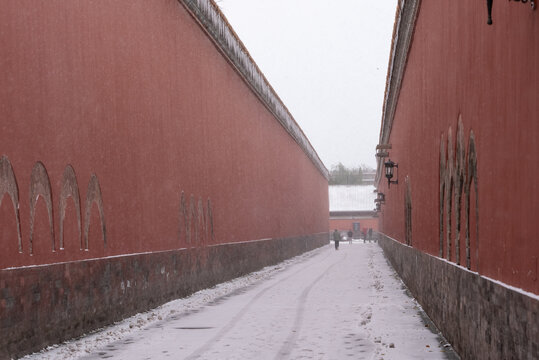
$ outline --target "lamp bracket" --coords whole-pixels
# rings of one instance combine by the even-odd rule
[[[487,23],[488,25],[492,25],[492,10],[493,0],[487,0],[487,6],[488,18]],[[535,10],[536,7],[535,0],[530,0],[530,5],[532,10]],[[514,1],[517,2],[521,2],[524,4],[528,2],[528,0],[513,0]],[[511,1],[512,0],[508,0]]]

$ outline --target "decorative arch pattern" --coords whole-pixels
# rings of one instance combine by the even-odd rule
[[[44,199],[48,214],[52,253],[56,251],[56,243],[54,227],[54,212],[51,182],[46,167],[42,162],[38,161],[33,166],[30,178],[29,195],[30,211],[29,252],[32,256],[34,249],[34,231],[37,202],[40,196]],[[64,241],[63,234],[67,198],[72,197],[76,209],[81,250],[83,249],[81,228],[81,204],[79,188],[74,169],[69,163],[64,170],[61,185],[59,203],[59,235],[60,250],[64,250]],[[6,155],[1,155],[0,160],[0,206],[6,193],[10,196],[14,209],[16,220],[19,253],[23,252],[21,224],[19,209],[19,192],[16,177],[10,161]],[[94,202],[98,205],[104,243],[106,247],[106,229],[102,196],[98,178],[93,173],[89,181],[86,202],[86,212],[84,238],[84,249],[88,251],[88,234],[90,221],[91,207]]]
[[[453,184],[454,186],[453,177],[454,170],[453,163],[454,165],[453,145],[452,147],[453,141],[452,130],[450,126],[448,133],[447,142],[448,140],[447,151],[447,159],[444,182],[445,180],[445,192],[444,196],[445,200],[445,206],[446,242],[446,259],[451,261],[451,249],[452,245],[451,240],[451,230],[452,226],[451,220],[452,206]]]
[[[211,201],[208,197],[207,204],[207,218],[206,222],[207,228],[206,230],[209,235],[208,239],[211,239],[212,243],[214,240],[214,228],[213,215]]]
[[[207,201],[207,206],[204,210],[204,203],[201,196],[196,202],[194,194],[189,197],[189,205],[187,205],[186,197],[183,190],[180,197],[179,226],[179,238],[181,241],[182,233],[185,233],[185,240],[187,244],[191,244],[195,246],[204,245],[209,241],[214,239],[213,215],[211,201],[209,198]]]
[[[404,204],[405,224],[405,240],[407,245],[412,246],[412,199],[410,179],[409,176],[406,176],[405,181],[405,187],[406,185],[405,194]]]
[[[74,201],[78,224],[79,240],[81,250],[83,249],[81,225],[81,213],[80,196],[78,184],[74,170],[72,166],[68,164],[65,169],[63,175],[59,205],[59,224],[60,248],[64,249],[63,226],[65,215],[65,211],[67,203],[67,200],[70,196]]]
[[[191,229],[191,236],[193,236],[193,228],[194,230],[194,240],[192,237],[193,243],[198,244],[198,235],[197,218],[197,213],[195,210],[195,199],[193,194],[192,193],[190,197],[189,208],[189,222]],[[193,222],[194,224],[195,226],[193,226]]]
[[[447,153],[443,134],[441,135],[440,148],[440,188],[439,235],[439,256],[443,258],[444,250],[447,260],[451,261],[452,239],[451,228],[454,209],[455,232],[454,239],[456,263],[460,265],[461,261],[461,234],[462,226],[461,212],[462,196],[464,192],[465,214],[465,236],[466,258],[466,268],[471,269],[470,252],[470,207],[471,185],[473,180],[475,195],[476,238],[479,242],[478,231],[478,203],[477,190],[478,186],[477,175],[477,158],[474,132],[470,130],[468,149],[466,153],[462,116],[459,115],[456,134],[456,149],[454,154],[453,136],[451,127],[449,128],[447,138]],[[476,247],[476,259],[479,268],[478,246]],[[444,243],[444,229],[446,238],[446,248],[443,247]]]
[[[186,203],[185,194],[182,190],[181,194],[180,205],[180,239],[181,237],[181,220],[183,217],[183,222],[185,229],[185,238],[187,243],[190,243],[191,237],[191,227],[190,220],[188,216],[188,209]]]
[[[201,230],[201,232],[200,239],[201,243],[205,244],[207,240],[207,234],[206,221],[203,206],[202,198],[200,196],[199,198],[197,208],[197,228]]]
[[[439,257],[442,258],[443,254],[444,246],[443,248],[444,233],[443,228],[444,230],[444,213],[445,203],[444,199],[445,191],[445,185],[446,157],[444,136],[442,133],[440,143],[440,160],[439,183],[440,184],[439,191]]]
[[[37,161],[32,170],[30,184],[30,194],[29,198],[30,202],[30,235],[29,239],[30,247],[30,254],[33,254],[33,235],[35,215],[35,209],[39,196],[43,197],[46,204],[49,219],[50,233],[53,253],[55,250],[55,241],[53,219],[53,210],[51,186],[48,174],[44,165],[41,161]]]
[[[18,249],[21,254],[22,252],[22,244],[21,225],[19,211],[19,194],[18,187],[15,175],[11,164],[7,156],[3,155],[0,159],[0,207],[2,202],[3,198],[6,193],[10,196],[14,209],[16,219],[16,223],[18,239]]]
[[[84,238],[85,250],[88,250],[88,241],[89,231],[91,216],[91,209],[94,202],[95,202],[98,208],[101,224],[102,233],[104,245],[105,248],[107,244],[106,232],[106,228],[104,210],[101,191],[99,182],[97,176],[94,174],[92,174],[89,181],[87,192],[85,214]]]
[[[465,207],[465,212],[466,220],[465,228],[466,258],[466,265],[469,270],[471,268],[470,249],[470,208],[471,186],[472,182],[473,182],[475,194],[475,209],[476,227],[475,231],[476,235],[476,263],[477,269],[479,272],[479,257],[478,253],[479,243],[479,214],[478,191],[477,157],[474,132],[471,130],[469,139],[468,150],[467,173],[465,184],[465,192],[466,196]]]
[[[455,168],[453,175],[455,215],[455,237],[456,263],[460,266],[460,244],[461,222],[461,199],[464,188],[466,168],[465,157],[464,132],[463,131],[462,117],[459,115],[457,130]]]

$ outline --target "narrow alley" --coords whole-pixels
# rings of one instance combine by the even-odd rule
[[[456,358],[451,349],[439,335],[413,299],[406,294],[406,289],[394,271],[388,264],[377,243],[343,242],[337,252],[329,245],[257,272],[197,293],[188,298],[174,301],[148,312],[138,315],[85,337],[31,356],[26,359],[204,359],[431,359]]]

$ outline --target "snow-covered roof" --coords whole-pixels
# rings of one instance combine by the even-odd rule
[[[372,211],[375,206],[374,200],[377,195],[375,191],[377,189],[372,185],[331,185],[329,188],[329,205],[330,211]]]

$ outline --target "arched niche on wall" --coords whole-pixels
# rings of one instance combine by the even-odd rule
[[[82,230],[81,209],[79,188],[75,172],[71,165],[67,165],[64,171],[61,186],[61,190],[59,202],[59,226],[60,248],[63,249],[65,245],[64,242],[64,225],[65,213],[67,205],[67,201],[70,196],[74,203],[77,218],[78,232],[79,236],[78,240],[81,250],[83,249],[82,236]]]
[[[21,226],[19,210],[19,192],[16,177],[11,164],[7,156],[3,155],[0,159],[0,206],[5,194],[8,194],[10,196],[13,206],[16,223],[17,231],[18,251],[22,254],[22,243]]]
[[[107,244],[106,230],[105,217],[102,196],[101,189],[98,178],[95,174],[92,174],[89,181],[87,191],[85,211],[84,228],[84,246],[85,250],[89,250],[89,246],[88,242],[90,225],[91,219],[91,213],[92,205],[95,203],[98,209],[101,226],[103,243],[105,248]]]
[[[49,220],[50,234],[52,251],[56,251],[53,218],[53,209],[51,185],[48,174],[44,165],[42,162],[38,161],[34,166],[31,174],[29,198],[30,202],[30,224],[29,247],[30,254],[33,254],[33,239],[36,207],[39,197],[41,197],[45,200]]]

